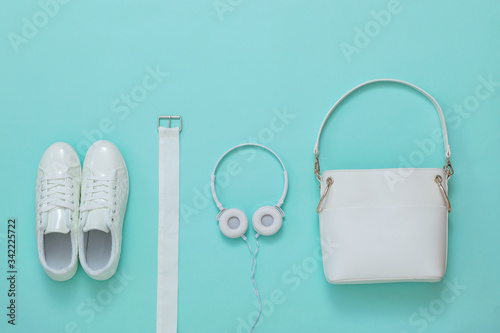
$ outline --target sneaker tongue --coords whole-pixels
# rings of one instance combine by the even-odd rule
[[[69,211],[63,208],[59,208],[51,211],[47,213],[47,226],[45,230],[45,234],[56,233],[61,233],[66,234],[70,231],[66,224],[66,220],[69,219]]]
[[[108,210],[107,208],[98,208],[100,209],[95,209],[88,212],[83,230],[85,232],[92,230],[99,230],[107,233],[110,231],[108,227],[106,222],[109,217]]]

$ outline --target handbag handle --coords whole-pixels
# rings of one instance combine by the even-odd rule
[[[450,161],[451,153],[448,138],[446,125],[444,116],[441,108],[437,101],[428,93],[419,87],[408,82],[395,79],[375,79],[363,83],[353,88],[345,94],[335,103],[327,114],[322,123],[318,134],[314,149],[315,159],[315,174],[320,182],[321,178],[319,162],[319,143],[324,126],[332,113],[343,100],[352,93],[360,88],[373,83],[386,82],[399,83],[415,89],[429,99],[436,109],[441,123],[446,162],[443,168],[445,169],[448,179],[454,172]]]

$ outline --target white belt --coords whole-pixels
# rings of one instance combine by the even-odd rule
[[[159,142],[159,210],[158,233],[158,268],[157,291],[157,333],[172,333],[177,332],[178,269],[179,212],[179,134],[182,129],[182,121],[180,116],[160,116],[158,120]],[[164,118],[169,119],[169,128],[160,127],[160,119]],[[180,127],[170,128],[171,119],[180,119]]]

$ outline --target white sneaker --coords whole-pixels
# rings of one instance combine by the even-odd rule
[[[79,232],[79,249],[80,263],[87,274],[94,279],[101,280],[109,279],[116,271],[120,257],[122,237],[122,229],[128,198],[129,183],[127,167],[121,153],[115,145],[107,141],[97,141],[90,148],[85,158],[83,166]]]
[[[80,161],[76,152],[69,144],[58,142],[50,146],[43,155],[38,168],[36,183],[36,230],[39,259],[43,268],[49,277],[58,281],[64,281],[70,279],[76,272],[78,265],[78,229],[77,224],[79,213],[79,203],[81,172]]]

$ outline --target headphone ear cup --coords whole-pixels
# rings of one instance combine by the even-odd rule
[[[282,214],[275,207],[271,206],[265,206],[258,209],[254,214],[252,219],[252,223],[255,230],[260,234],[265,236],[269,236],[274,234],[278,232],[282,226],[283,218]]]
[[[222,213],[219,219],[219,227],[222,233],[226,236],[230,238],[236,238],[240,237],[244,235],[248,228],[248,220],[244,212],[239,209],[233,208],[227,210]]]

